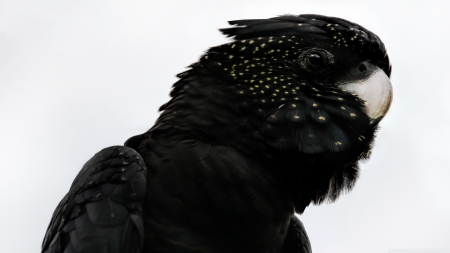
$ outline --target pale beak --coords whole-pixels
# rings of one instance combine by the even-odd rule
[[[377,69],[366,79],[352,82],[340,85],[341,88],[346,90],[349,92],[354,93],[361,99],[365,101],[365,108],[362,110],[372,119],[372,123],[378,123],[386,114],[389,109],[392,99],[392,86],[389,77],[381,69]]]

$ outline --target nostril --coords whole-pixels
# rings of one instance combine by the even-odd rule
[[[367,68],[365,64],[363,63],[362,62],[359,66],[359,70],[360,72],[364,72],[367,71]]]

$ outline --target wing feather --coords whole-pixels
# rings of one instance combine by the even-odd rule
[[[43,253],[75,252],[79,253],[102,252],[133,253],[142,251],[144,232],[142,217],[142,208],[146,185],[146,168],[140,155],[134,149],[118,146],[103,149],[99,152],[84,165],[74,181],[68,193],[59,204],[54,213],[43,242],[42,249]]]

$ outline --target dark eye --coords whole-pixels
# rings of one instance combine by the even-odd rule
[[[307,61],[313,66],[317,67],[323,64],[324,63],[324,59],[323,58],[320,54],[316,53],[312,53],[307,56]]]
[[[328,65],[333,63],[333,58],[332,54],[325,50],[318,48],[311,48],[313,49],[308,49],[302,52],[299,58],[299,62],[302,67],[307,70],[314,72],[320,72],[328,66]]]

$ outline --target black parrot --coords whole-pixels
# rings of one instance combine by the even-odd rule
[[[358,162],[369,157],[378,124],[388,110],[392,97],[392,90],[390,81],[391,67],[384,45],[376,35],[361,26],[343,19],[316,15],[287,15],[269,19],[241,20],[228,22],[233,26],[220,31],[227,36],[233,38],[232,42],[211,48],[185,72],[181,73],[171,92],[171,100],[159,109],[163,112],[152,128],[143,134],[130,138],[124,145],[103,149],[87,162],[54,212],[42,246],[42,253],[102,252],[106,253],[163,252],[242,252],[275,253],[311,252],[311,247],[303,225],[293,213],[302,213],[310,203],[319,204],[326,200],[334,202],[343,191],[352,189],[358,176]]]

